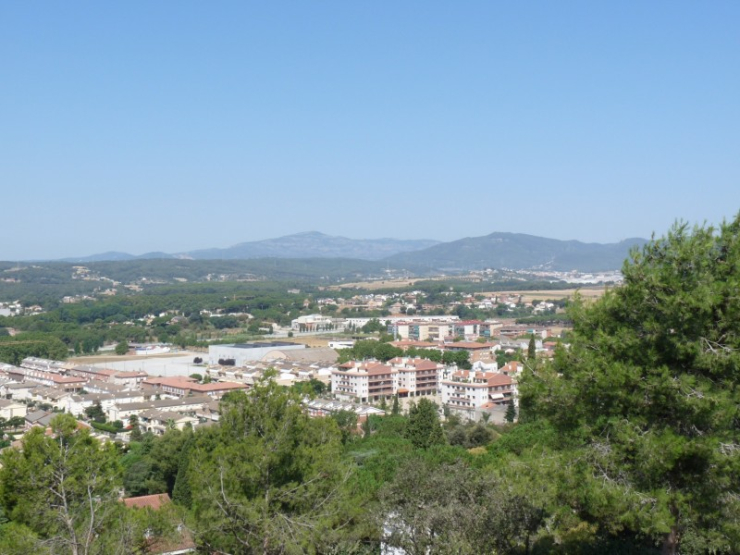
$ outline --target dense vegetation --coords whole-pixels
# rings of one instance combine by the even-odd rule
[[[236,283],[214,283],[210,284],[186,284],[154,287],[137,294],[112,296],[104,299],[86,301],[74,304],[61,304],[42,314],[26,316],[0,317],[0,328],[12,327],[20,333],[13,338],[0,337],[0,361],[14,362],[18,357],[4,354],[10,350],[54,358],[65,358],[68,349],[79,354],[96,352],[103,344],[150,341],[171,342],[182,346],[197,345],[207,339],[216,339],[224,335],[221,331],[227,328],[241,331],[245,334],[257,335],[264,332],[261,328],[272,323],[287,325],[294,318],[315,308],[312,304],[304,305],[306,296],[287,292],[287,285],[282,283],[255,283],[248,286]],[[41,339],[65,345],[66,349],[54,350],[54,357],[45,354],[50,348],[44,347],[36,352],[26,352]],[[221,313],[216,317],[203,316],[200,311],[217,311]],[[28,346],[24,351],[19,345]]]
[[[568,343],[549,364],[528,356],[520,386],[520,421],[513,425],[464,424],[450,414],[441,424],[439,410],[424,399],[402,415],[396,399],[388,417],[372,417],[358,428],[351,414],[339,413],[332,418],[310,419],[299,408],[298,395],[266,379],[250,395],[230,394],[223,400],[221,424],[192,431],[170,431],[160,438],[145,436],[125,448],[100,444],[63,415],[54,425],[56,438],[34,431],[25,437],[23,451],[5,451],[0,472],[0,553],[143,553],[142,533],[168,534],[181,519],[191,531],[201,553],[378,553],[382,543],[410,554],[565,554],[734,553],[740,551],[740,397],[737,385],[740,353],[740,218],[718,229],[678,227],[640,251],[624,266],[625,284],[591,305],[577,302],[569,310],[575,326]],[[169,514],[126,511],[113,499],[122,485],[129,494],[169,492],[177,504]],[[49,503],[49,496],[63,496],[67,503]]]

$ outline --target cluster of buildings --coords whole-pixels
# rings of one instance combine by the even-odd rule
[[[216,363],[203,367],[203,376],[151,376],[142,371],[122,371],[68,362],[29,357],[18,365],[0,364],[0,419],[24,418],[26,427],[47,426],[56,413],[65,412],[81,418],[92,407],[98,407],[108,422],[121,422],[127,429],[132,422],[143,432],[162,434],[168,429],[204,426],[219,420],[219,399],[229,392],[249,390],[269,369],[278,370],[276,379],[281,385],[290,386],[299,381],[320,380],[329,388],[331,369],[337,355],[332,349],[307,349],[302,345],[275,342],[267,344],[214,345],[209,355]],[[362,419],[375,409],[352,402],[352,408]],[[345,409],[326,405],[321,410],[322,414]],[[291,353],[304,355],[291,359]]]
[[[43,312],[43,308],[38,305],[25,306],[19,301],[12,302],[6,302],[0,303],[0,316],[16,316],[34,314],[39,314]],[[16,281],[12,279],[3,279],[3,281]]]
[[[458,339],[472,341],[482,338],[489,340],[502,336],[507,337],[534,334],[544,340],[550,333],[548,329],[541,326],[505,325],[495,320],[461,320],[457,315],[404,315],[383,317],[377,319],[387,328],[387,332],[400,340],[431,341],[443,341],[448,342]],[[359,330],[375,318],[365,317],[354,317],[342,318],[319,314],[311,314],[298,317],[291,322],[291,330],[300,333],[312,333],[326,331],[338,331]],[[547,309],[552,308],[552,303],[540,303]]]
[[[37,358],[27,357],[19,366],[0,364],[0,418],[24,417],[27,427],[47,424],[56,412],[65,412],[80,417],[93,406],[98,406],[109,422],[135,422],[143,432],[163,433],[169,428],[197,427],[217,421],[219,417],[219,399],[231,391],[248,390],[267,368],[275,365],[265,362],[249,374],[249,379],[236,379],[236,371],[232,381],[219,374],[224,367],[217,366],[206,373],[206,380],[186,376],[156,377],[141,371],[122,371]],[[301,376],[292,373],[295,379],[310,379],[316,376],[310,369]],[[278,362],[282,370],[289,365]]]
[[[120,421],[125,424],[132,414],[143,432],[162,433],[169,427],[197,426],[218,420],[218,398],[228,391],[249,389],[247,385],[234,383],[217,383],[203,384],[194,378],[181,376],[166,378],[149,377],[145,372],[127,372],[32,357],[27,357],[19,366],[0,364],[0,396],[6,405],[0,409],[26,419],[26,426],[47,425],[56,412],[64,412],[80,417],[93,406],[97,406],[110,422]]]
[[[339,410],[354,410],[361,419],[380,410],[368,405],[396,396],[402,399],[428,397],[452,410],[473,418],[481,411],[504,409],[517,398],[516,376],[522,371],[520,363],[512,362],[500,367],[495,361],[495,351],[502,349],[526,349],[526,341],[505,339],[501,325],[495,331],[503,337],[496,342],[465,341],[445,342],[450,335],[484,337],[494,329],[489,322],[463,321],[451,316],[448,321],[425,316],[412,321],[398,319],[388,324],[400,339],[392,344],[405,350],[412,347],[445,351],[466,350],[470,355],[472,370],[413,356],[400,356],[387,361],[352,361],[337,365],[337,352],[329,347],[313,348],[288,342],[249,343],[211,346],[200,375],[162,377],[149,375],[143,371],[124,371],[81,364],[28,357],[18,365],[0,364],[0,419],[25,417],[27,426],[42,425],[60,411],[80,417],[94,407],[110,422],[134,423],[144,432],[163,433],[170,428],[197,427],[219,421],[219,399],[230,392],[248,390],[270,369],[274,370],[277,383],[288,387],[300,381],[320,381],[330,391],[332,399],[306,400],[306,410],[312,415],[324,415]],[[538,340],[537,349],[545,350],[542,340]],[[433,331],[442,339],[434,342]]]
[[[494,362],[489,363],[475,362],[471,370],[460,370],[454,365],[446,365],[422,358],[398,357],[385,363],[374,361],[352,361],[338,365],[331,373],[332,394],[341,401],[376,402],[395,396],[402,398],[426,396],[433,397],[451,410],[475,420],[482,411],[503,411],[511,403],[517,404],[517,392],[516,377],[523,369],[522,363],[512,362],[500,367]]]

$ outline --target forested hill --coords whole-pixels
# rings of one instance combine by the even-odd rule
[[[543,269],[559,271],[602,271],[619,269],[633,247],[642,247],[647,241],[643,239],[635,238],[611,244],[585,243],[578,241],[565,241],[522,234],[496,232],[486,236],[461,239],[453,242],[439,244],[420,251],[402,253],[386,258],[387,262],[403,266],[442,269],[466,269],[502,268],[517,269]]]
[[[318,232],[305,232],[273,239],[241,243],[225,249],[209,249],[193,251],[184,254],[195,259],[248,259],[268,257],[283,258],[350,258],[366,260],[377,260],[398,253],[423,249],[439,243],[431,240],[365,239],[351,239],[344,237],[326,235]]]
[[[244,260],[264,258],[345,258],[363,260],[378,260],[398,253],[423,249],[435,245],[438,241],[425,239],[415,240],[401,240],[388,238],[374,239],[352,239],[344,237],[327,235],[319,232],[305,232],[264,240],[244,242],[225,248],[212,248],[175,253],[153,252],[137,256],[121,252],[109,252],[88,256],[64,259],[65,262],[83,263],[101,261],[116,261],[159,258],[166,259],[176,258],[181,259],[212,260]]]
[[[153,252],[138,256],[117,252],[110,252],[64,261],[79,263],[137,261],[156,259],[227,261],[270,259],[294,260],[283,265],[289,267],[310,265],[313,269],[307,273],[321,275],[325,260],[339,259],[355,261],[358,266],[371,261],[381,263],[387,269],[405,269],[422,275],[452,269],[465,271],[488,268],[521,270],[542,269],[561,271],[604,271],[620,269],[631,248],[644,245],[646,241],[642,239],[628,239],[614,244],[585,243],[578,241],[564,241],[522,234],[496,232],[486,236],[467,238],[445,243],[428,240],[368,239],[358,240],[312,232],[307,232],[266,240],[241,243],[225,249],[215,248],[173,254]]]

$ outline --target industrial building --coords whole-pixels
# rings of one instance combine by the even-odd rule
[[[289,342],[273,341],[274,342],[256,343],[243,343],[220,345],[213,345],[209,346],[209,365],[243,366],[247,363],[262,360],[266,358],[270,359],[281,358],[278,354],[285,351],[289,351],[305,349],[306,345]]]

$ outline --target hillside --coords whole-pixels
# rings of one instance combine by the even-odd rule
[[[529,269],[540,269],[560,271],[599,271],[620,269],[632,246],[641,246],[647,242],[642,239],[629,239],[613,244],[584,243],[577,241],[563,241],[522,234],[495,232],[486,236],[461,239],[456,241],[435,245],[420,251],[396,254],[385,259],[387,263],[415,268],[453,269],[464,270],[490,268]]]

